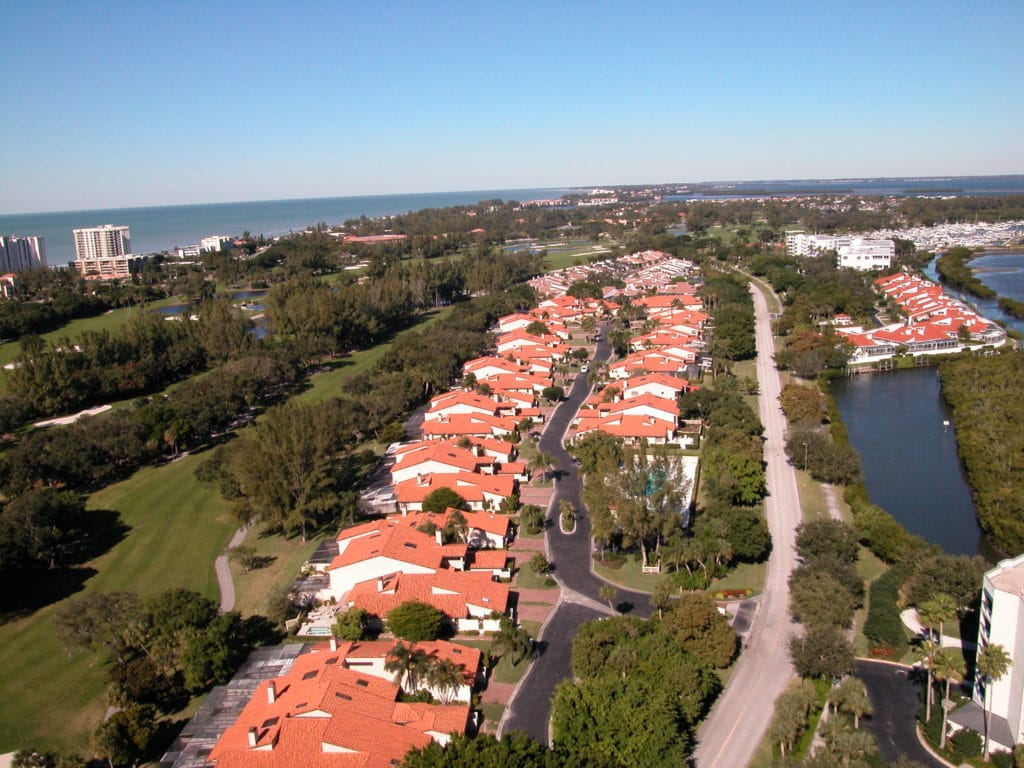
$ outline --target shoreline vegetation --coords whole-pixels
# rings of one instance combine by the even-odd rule
[[[1024,499],[1016,490],[1024,485],[1024,438],[1018,426],[1024,413],[1024,404],[1019,395],[1019,383],[1024,375],[1024,357],[1019,352],[985,357],[962,357],[945,361],[939,367],[942,396],[953,409],[959,455],[964,463],[975,506],[979,526],[993,545],[1002,552],[1009,554],[1024,551]]]
[[[948,285],[962,290],[976,297],[986,299],[993,299],[998,296],[997,292],[986,285],[972,272],[967,262],[975,256],[975,251],[967,247],[957,246],[949,249],[936,260],[936,269],[942,281]]]

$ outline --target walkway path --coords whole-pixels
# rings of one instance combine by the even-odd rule
[[[230,540],[224,553],[218,556],[215,561],[215,570],[221,595],[220,612],[225,613],[231,611],[234,607],[235,599],[235,592],[229,564],[229,556],[227,551],[240,545],[251,526],[244,526],[236,531]]]
[[[903,624],[917,636],[921,636],[925,634],[927,630],[920,622],[918,616],[916,607],[912,607],[902,611],[900,615]],[[963,648],[969,650],[974,650],[977,646],[976,641],[965,641],[957,637],[942,634],[940,647],[947,648]]]
[[[695,761],[698,768],[738,768],[749,764],[773,717],[773,703],[794,675],[788,655],[789,640],[795,630],[788,613],[788,578],[795,566],[795,529],[801,520],[800,500],[795,470],[788,462],[784,450],[786,421],[777,401],[781,385],[773,360],[774,351],[770,319],[766,300],[761,291],[751,287],[755,305],[760,418],[765,428],[765,453],[768,494],[765,500],[765,511],[773,545],[758,609],[752,619],[747,643],[724,692],[699,730]]]
[[[830,518],[837,521],[842,521],[842,515],[837,500],[835,492],[835,486],[827,483],[822,483],[821,486],[823,490],[826,505]]]

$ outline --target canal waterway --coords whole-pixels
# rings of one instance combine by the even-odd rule
[[[982,554],[991,560],[998,559],[978,527],[972,497],[957,450],[955,431],[950,410],[941,397],[937,370],[934,366],[907,370],[851,376],[833,382],[832,389],[852,444],[860,452],[865,482],[872,502],[885,509],[910,532],[942,547],[947,553],[966,555]]]

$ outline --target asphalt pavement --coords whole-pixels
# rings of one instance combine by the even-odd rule
[[[876,738],[882,758],[887,763],[893,763],[901,754],[929,768],[947,768],[948,764],[938,759],[922,746],[917,736],[916,717],[920,704],[921,683],[912,677],[917,672],[912,668],[879,661],[857,660],[857,676],[865,683],[875,714],[863,721]]]
[[[751,288],[755,307],[760,419],[764,425],[767,496],[765,500],[765,513],[773,544],[763,590],[757,601],[757,609],[742,608],[744,622],[750,620],[746,643],[725,690],[698,731],[698,742],[694,757],[697,768],[738,768],[749,764],[773,717],[773,703],[794,676],[788,653],[789,640],[795,630],[788,613],[788,578],[795,565],[795,529],[801,520],[801,509],[796,475],[784,452],[786,421],[778,402],[781,383],[773,361],[774,349],[767,303],[761,291]]]
[[[539,442],[539,448],[555,458],[555,493],[549,508],[546,544],[549,560],[556,566],[553,575],[560,583],[563,599],[546,623],[541,635],[542,651],[517,690],[501,726],[502,733],[514,730],[523,731],[542,743],[549,742],[548,726],[551,712],[551,698],[557,683],[570,676],[571,644],[581,623],[607,615],[597,590],[607,583],[592,573],[590,524],[582,501],[579,467],[563,446],[563,438],[569,425],[591,390],[586,374],[579,374],[566,396],[549,420]],[[649,595],[617,587],[616,608],[620,611],[648,617],[651,610]],[[558,507],[563,498],[570,500],[580,512],[574,532],[566,534],[561,532],[558,525]],[[610,357],[611,349],[605,328],[590,365],[602,362]]]

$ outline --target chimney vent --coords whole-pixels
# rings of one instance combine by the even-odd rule
[[[330,651],[335,652],[339,649],[338,648],[337,637],[332,634],[330,638],[329,643]]]
[[[250,727],[248,730],[248,743],[249,747],[256,747],[258,740],[258,731],[256,727]]]
[[[267,690],[267,701],[272,704],[276,702],[277,692],[275,683],[272,679],[269,683]]]

